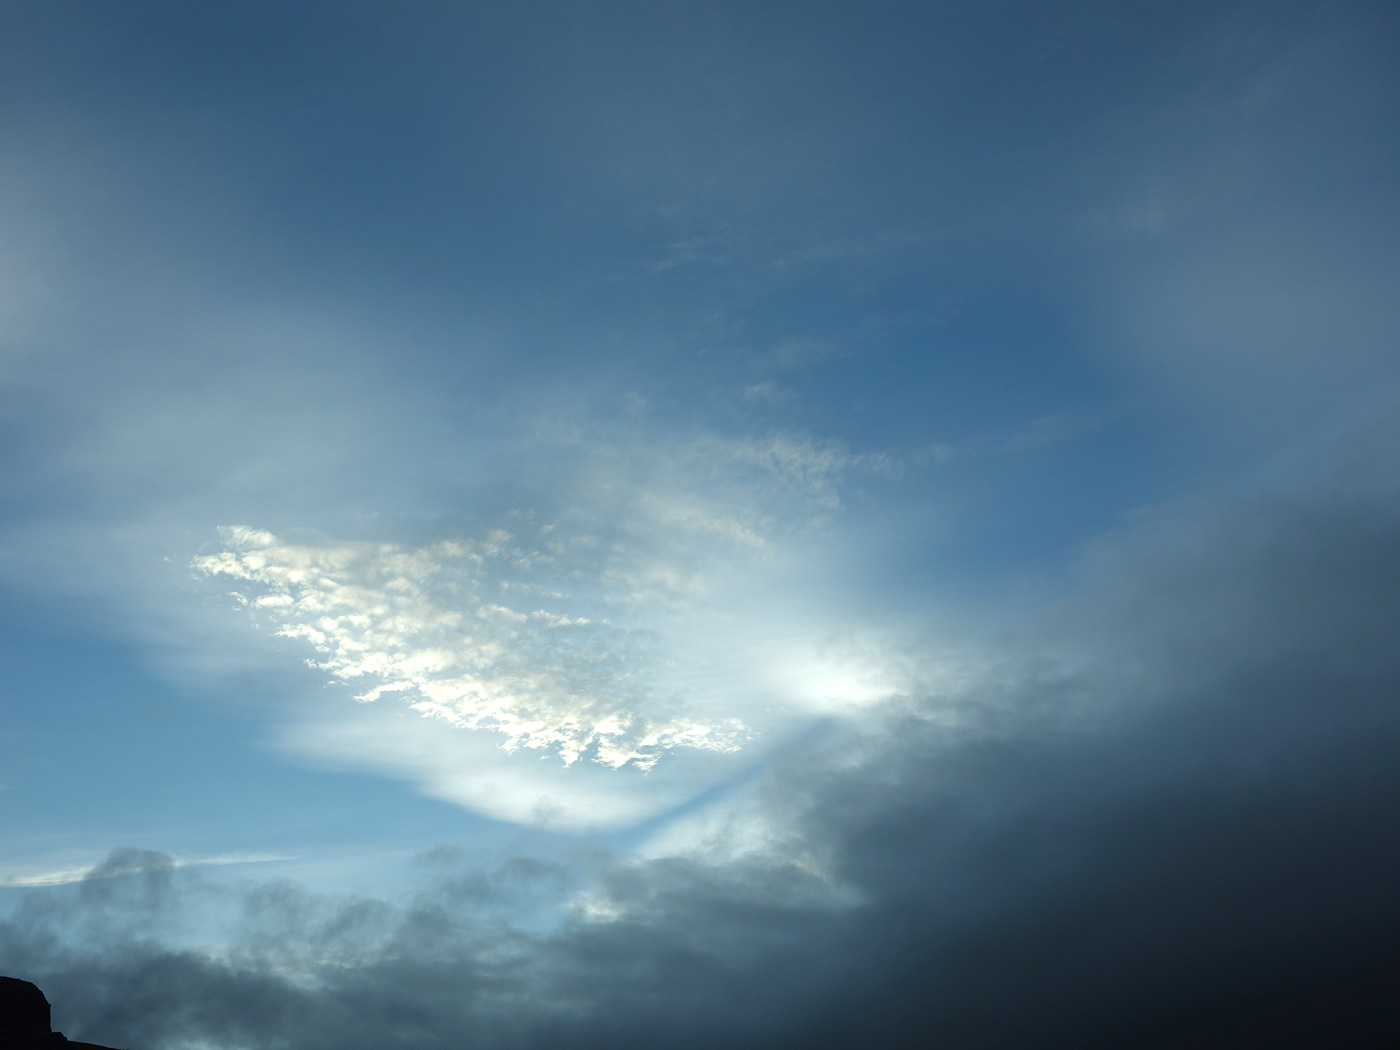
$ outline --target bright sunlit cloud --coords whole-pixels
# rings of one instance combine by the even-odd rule
[[[310,546],[282,544],[272,534],[239,526],[223,530],[228,551],[194,560],[198,571],[253,586],[234,595],[278,636],[303,640],[319,655],[309,662],[336,680],[364,686],[354,699],[371,703],[390,693],[403,698],[414,711],[465,729],[488,729],[502,736],[504,749],[554,750],[569,765],[585,756],[605,766],[651,768],[664,753],[681,746],[725,752],[737,750],[749,733],[741,722],[705,723],[666,711],[686,700],[661,693],[654,642],[641,626],[610,621],[588,598],[561,591],[583,575],[568,559],[570,538],[552,539],[553,526],[524,541],[497,529],[478,541],[454,540],[411,551],[392,544]],[[613,603],[621,616],[635,616],[624,597]]]
[[[787,435],[740,441],[707,436],[668,449],[613,437],[588,451],[572,500],[549,517],[529,508],[510,509],[498,526],[418,545],[311,537],[292,541],[251,526],[223,526],[219,551],[192,559],[197,578],[232,588],[228,596],[266,636],[303,646],[304,661],[363,704],[391,705],[380,713],[321,705],[290,715],[277,737],[283,747],[320,762],[394,771],[431,794],[507,820],[551,826],[610,826],[671,807],[742,766],[679,760],[688,752],[754,760],[799,722],[863,703],[890,691],[869,659],[838,651],[829,636],[843,625],[840,608],[782,599],[788,580],[816,586],[827,569],[818,543],[842,509],[841,488],[849,474],[887,470],[887,456],[855,456],[838,445]],[[561,763],[663,775],[646,789],[601,781],[581,768],[562,773],[526,760],[531,755]],[[474,740],[454,739],[448,730],[481,732],[505,753],[493,755]],[[404,709],[429,722],[417,726],[392,715]]]

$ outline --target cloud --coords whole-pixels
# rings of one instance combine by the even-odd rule
[[[140,851],[119,851],[98,864],[63,868],[21,875],[0,876],[0,887],[18,888],[67,885],[88,880],[118,877],[129,873]],[[262,853],[238,853],[196,857],[166,857],[171,868],[259,863],[290,859],[283,855]]]
[[[1390,289],[1400,271],[1390,163],[1382,158],[1395,149],[1395,119],[1386,88],[1392,64],[1367,4],[1341,9],[1319,8],[1241,33],[1243,14],[1235,11],[1175,59],[1191,88],[1162,98],[1152,110],[1137,110],[1111,133],[1108,149],[1085,154],[1094,171],[1085,177],[1111,202],[1097,213],[1095,223],[1122,236],[1103,256],[1093,281],[1102,289],[1093,319],[1108,337],[1104,350],[1189,398],[1195,411],[1213,407],[1231,431],[1288,437],[1353,416],[1369,392],[1380,411],[1390,411],[1400,385],[1389,340],[1398,320]],[[1216,54],[1217,75],[1197,78],[1204,49]]]
[[[403,694],[414,710],[466,729],[490,729],[504,736],[506,749],[554,750],[570,765],[584,755],[606,766],[651,768],[664,752],[680,746],[733,752],[748,734],[737,719],[714,725],[663,713],[670,698],[660,694],[648,638],[641,632],[574,612],[579,599],[554,589],[585,573],[569,559],[567,547],[580,537],[549,538],[555,530],[547,525],[524,543],[498,529],[475,541],[455,540],[417,549],[388,544],[289,545],[267,532],[241,527],[223,529],[227,551],[194,560],[198,571],[252,585],[256,590],[236,593],[278,636],[305,640],[320,655],[311,663],[337,680],[365,683],[356,700],[372,703],[387,694]]]
[[[1149,513],[1090,552],[1079,588],[933,688],[888,697],[804,748],[775,756],[772,768],[704,817],[704,830],[633,854],[558,862],[521,857],[482,864],[442,851],[425,858],[420,889],[399,902],[320,896],[286,883],[248,884],[221,941],[182,947],[150,937],[148,911],[204,892],[185,882],[167,897],[105,895],[102,942],[67,939],[96,901],[61,885],[34,892],[0,928],[0,968],[39,980],[76,1034],[134,1046],[440,1047],[462,1045],[593,1047],[646,1040],[661,1047],[910,1045],[1122,1047],[1367,1045],[1400,1031],[1393,999],[1397,913],[1400,711],[1400,660],[1389,640],[1400,609],[1400,493],[1332,488],[1306,493],[1195,499]],[[126,899],[133,922],[124,936],[114,924]],[[110,885],[150,873],[114,869]]]
[[[702,681],[706,627],[736,595],[721,596],[735,577],[751,582],[793,539],[839,509],[843,475],[879,467],[884,461],[798,436],[737,440],[707,436],[673,450],[645,453],[635,448],[590,454],[586,470],[592,482],[548,519],[536,510],[512,509],[501,527],[418,546],[391,542],[285,541],[265,530],[240,525],[221,528],[223,550],[193,559],[197,574],[238,584],[232,596],[270,636],[300,641],[316,654],[307,662],[337,682],[353,684],[362,703],[397,697],[418,713],[463,729],[492,731],[506,751],[554,752],[569,766],[583,758],[610,768],[650,770],[667,754],[682,749],[734,753],[755,736],[740,716],[715,716],[714,710],[740,706]]]
[[[428,453],[423,447],[437,407],[433,399],[383,441],[367,439],[359,418],[387,410],[347,378],[343,399],[322,397],[302,358],[342,335],[286,316],[222,335],[219,346],[274,346],[288,352],[277,397],[308,406],[293,413],[256,401],[241,370],[259,374],[264,362],[229,355],[219,396],[194,403],[181,381],[135,393],[115,384],[107,401],[81,390],[89,433],[59,441],[31,471],[35,486],[57,477],[107,510],[24,519],[10,526],[2,568],[7,578],[44,591],[65,593],[107,630],[138,642],[150,662],[195,697],[254,673],[266,685],[236,691],[263,723],[257,734],[302,761],[401,777],[431,795],[503,819],[560,828],[616,827],[655,815],[741,773],[771,747],[844,700],[815,650],[849,618],[838,596],[817,593],[853,482],[883,470],[883,458],[791,431],[729,436],[697,429],[684,435],[652,418],[600,421],[589,405],[509,410]],[[199,583],[191,587],[188,555],[223,522],[246,516],[261,528],[234,529],[197,558]],[[456,486],[439,500],[424,500],[415,488],[425,476]],[[331,689],[319,689],[297,657],[307,657]],[[327,702],[353,695],[379,700],[365,705]],[[401,514],[369,513],[374,505],[404,508]]]
[[[1195,500],[1149,513],[1090,549],[1081,587],[1044,610],[1003,609],[1004,632],[961,651],[937,630],[884,619],[936,615],[928,522],[900,498],[861,508],[853,479],[888,462],[793,432],[678,434],[713,398],[777,371],[828,357],[840,370],[804,369],[791,417],[888,441],[968,463],[967,486],[916,493],[977,528],[1046,532],[1037,507],[966,498],[998,487],[996,456],[1079,435],[1100,412],[1066,413],[1081,342],[1145,361],[1149,402],[1165,376],[1219,404],[1228,425],[1286,436],[1393,401],[1394,242],[1387,34],[1363,3],[1301,21],[1234,10],[1203,49],[1193,11],[1157,25],[1069,12],[1094,45],[1047,67],[1022,46],[1063,19],[892,20],[898,41],[817,20],[796,39],[780,17],[755,36],[726,16],[665,18],[661,50],[643,22],[561,21],[562,52],[530,32],[470,32],[491,62],[462,63],[459,31],[409,29],[389,51],[422,58],[411,93],[283,43],[383,41],[381,33],[283,32],[245,91],[229,91],[224,61],[188,61],[200,33],[94,32],[94,81],[30,49],[69,86],[38,101],[5,156],[35,152],[34,126],[73,143],[2,204],[19,253],[0,262],[30,283],[0,305],[14,321],[4,574],[142,644],[140,658],[163,667],[187,657],[196,696],[229,668],[286,668],[287,649],[319,666],[278,689],[238,688],[273,740],[306,759],[394,773],[434,795],[511,820],[568,829],[618,827],[664,812],[637,850],[610,858],[586,843],[567,856],[424,860],[421,888],[393,900],[319,894],[240,869],[122,850],[81,880],[7,889],[0,969],[41,981],[67,1032],[131,1047],[800,1046],[1355,1045],[1395,1034],[1397,827],[1397,504],[1392,484]],[[1200,432],[1195,404],[1159,437],[1185,468],[1124,460],[1141,484],[1118,489],[1096,459],[1040,491],[1151,492],[1210,476],[1233,453]],[[765,245],[862,244],[847,228],[871,219],[926,232],[916,259],[868,259],[853,282],[811,266],[754,279]],[[1105,112],[1129,129],[1094,156],[1101,252],[1063,245],[1053,195]],[[927,318],[960,272],[989,315],[943,335],[852,319]],[[998,408],[1041,423],[979,445],[941,417],[995,418]],[[622,377],[636,390],[627,424],[608,426],[586,392]],[[674,261],[640,294],[599,285],[639,256]],[[707,344],[777,346],[764,363],[713,353],[694,367],[695,314]],[[710,215],[756,246],[714,268]],[[186,556],[228,521],[252,521],[198,561],[206,579],[190,588]],[[1102,293],[1085,318],[1072,316],[1085,254]],[[213,587],[236,589],[262,635],[233,620]],[[1295,50],[1281,79],[1254,76],[1281,40]],[[565,158],[569,193],[521,157]],[[132,120],[167,88],[194,104]],[[1159,120],[1146,111],[1163,90],[1191,96]],[[583,184],[629,187],[620,208]],[[123,128],[121,144],[93,145],[96,127]],[[141,77],[122,77],[139,43]]]
[[[739,754],[708,751],[671,752],[656,768],[641,770],[633,763],[617,768],[590,761],[567,766],[551,755],[522,750],[507,754],[494,734],[464,732],[435,718],[426,718],[396,703],[352,704],[336,696],[313,708],[284,712],[269,742],[300,762],[324,768],[368,771],[406,781],[423,793],[501,820],[558,831],[582,832],[631,826],[682,804],[714,784],[735,775],[754,760]]]

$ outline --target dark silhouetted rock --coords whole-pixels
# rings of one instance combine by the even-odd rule
[[[30,982],[8,977],[0,977],[0,1050],[58,1050],[114,1050],[89,1043],[69,1041],[61,1033],[51,1032],[51,1006],[39,988]]]

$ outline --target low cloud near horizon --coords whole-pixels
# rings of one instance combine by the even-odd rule
[[[1098,548],[1079,591],[1005,652],[984,651],[955,694],[892,697],[812,750],[779,761],[746,798],[668,851],[566,864],[521,858],[473,866],[469,849],[424,855],[424,884],[405,902],[319,894],[284,880],[215,886],[157,853],[120,852],[66,894],[30,897],[3,927],[1,965],[39,981],[77,1036],[123,1045],[313,1047],[598,1046],[639,1041],[665,1047],[946,1043],[961,1046],[1360,1046],[1392,1029],[1394,1009],[1380,1006],[1400,969],[1397,841],[1400,654],[1383,644],[1400,616],[1400,496],[1393,489],[1195,501],[1165,509]],[[167,946],[153,930],[213,901],[228,917],[225,948]]]

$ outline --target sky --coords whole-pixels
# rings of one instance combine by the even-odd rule
[[[1400,10],[1379,0],[988,3],[242,2],[19,2],[0,6],[0,970],[40,984],[69,1037],[138,1050],[944,1046],[970,1049],[1386,1046],[1400,1034],[1400,838],[1400,31]]]

